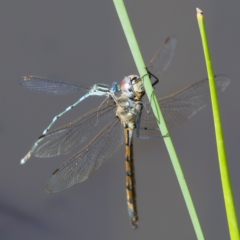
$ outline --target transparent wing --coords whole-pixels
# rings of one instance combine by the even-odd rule
[[[19,84],[23,87],[27,89],[39,92],[42,92],[50,94],[56,94],[60,95],[69,94],[75,92],[79,90],[89,91],[91,87],[88,86],[83,84],[76,84],[63,82],[51,79],[35,76],[25,76],[20,79],[19,80]]]
[[[100,167],[102,163],[113,155],[124,142],[124,135],[123,128],[117,116],[113,121],[102,130],[88,145],[81,150],[75,155],[69,159],[58,169],[54,172],[52,176],[47,183],[46,188],[46,192],[53,193],[62,191],[72,186],[85,180],[95,171]]]
[[[210,102],[210,96],[208,79],[207,78],[198,82],[175,93],[164,98],[159,99],[159,103],[165,120],[168,127],[172,127],[185,121],[190,118],[207,105],[208,102]],[[144,109],[139,117],[137,129],[137,136],[140,138],[147,139],[157,137],[161,137],[157,123],[154,115],[151,111],[149,115]],[[225,90],[230,83],[230,79],[223,75],[219,75],[215,77],[217,88],[219,93]],[[147,106],[148,110],[150,108],[149,103]]]
[[[102,108],[95,108],[83,115],[78,118],[72,122],[65,125],[49,132],[45,135],[41,136],[37,142],[37,146],[35,143],[32,148],[32,155],[43,158],[52,157],[57,155],[61,155],[66,154],[75,149],[91,136],[95,134],[95,135],[108,123],[110,119],[114,118],[116,114],[116,106],[114,102],[103,104]]]
[[[173,56],[176,49],[177,44],[177,40],[175,36],[170,36],[170,37],[166,39],[164,44],[156,53],[152,59],[147,67],[148,70],[154,75],[160,79],[161,79],[165,71],[166,71],[170,64]]]

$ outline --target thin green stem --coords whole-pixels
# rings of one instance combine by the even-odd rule
[[[197,9],[197,17],[201,35],[204,52],[207,69],[210,89],[212,105],[213,114],[215,130],[217,146],[218,156],[219,160],[220,172],[222,183],[223,192],[228,223],[229,228],[230,236],[232,240],[239,240],[239,236],[238,221],[237,216],[232,189],[229,170],[228,165],[223,133],[221,121],[220,111],[214,75],[210,54],[209,48],[208,46],[207,35],[204,22],[204,17],[203,12],[199,9]]]
[[[167,137],[163,138],[175,171],[177,178],[185,200],[193,225],[198,239],[203,240],[204,236],[196,213],[190,194],[189,190],[182,171],[181,166],[179,161],[175,150],[169,133],[163,117],[154,91],[149,78],[148,77],[143,59],[134,33],[126,10],[124,4],[123,0],[113,0],[125,34],[131,51],[135,62],[139,72],[139,75],[142,76],[146,75],[144,78],[144,85],[148,98],[151,99],[151,106],[155,115],[162,135]]]

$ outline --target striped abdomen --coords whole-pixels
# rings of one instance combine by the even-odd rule
[[[138,215],[137,210],[136,195],[135,174],[134,167],[133,146],[133,126],[128,126],[133,124],[127,124],[126,128],[124,128],[125,133],[126,153],[126,193],[128,210],[131,221],[134,228],[138,228]]]

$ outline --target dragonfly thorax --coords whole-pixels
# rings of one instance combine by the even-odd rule
[[[138,115],[142,108],[142,102],[140,101],[133,100],[122,94],[123,95],[119,98],[118,99],[118,104],[116,114],[119,118],[120,119],[122,124],[125,125],[131,123],[135,126],[136,120]]]

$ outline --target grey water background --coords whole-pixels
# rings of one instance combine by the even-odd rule
[[[125,201],[125,164],[123,147],[92,176],[85,182],[58,194],[48,194],[44,192],[45,183],[55,169],[71,155],[45,159],[31,158],[26,165],[22,166],[18,163],[53,117],[79,98],[81,93],[62,97],[35,93],[21,88],[18,84],[18,79],[24,75],[35,75],[54,78],[64,81],[92,84],[101,82],[110,84],[114,81],[121,81],[125,75],[138,74],[112,1],[23,1],[0,1],[0,110],[0,142],[1,150],[0,173],[0,239],[104,239],[197,239],[169,157],[162,139],[145,141],[136,139],[134,144],[136,168],[139,217],[139,229],[135,231],[130,225]],[[240,211],[240,189],[239,132],[240,112],[239,108],[240,96],[239,91],[240,87],[239,72],[240,54],[239,1],[207,0],[185,1],[132,0],[125,3],[146,64],[168,36],[174,34],[178,39],[178,47],[170,68],[156,88],[157,96],[165,96],[206,77],[206,70],[195,12],[195,8],[199,7],[204,11],[209,41],[215,73],[222,73],[231,77],[231,83],[227,90],[220,96],[221,112],[231,175],[237,210]],[[207,107],[192,119],[170,130],[206,239],[229,239],[228,230],[220,180],[211,108]],[[62,118],[56,126],[69,122],[92,107],[98,106],[103,99],[96,97],[88,99]]]

